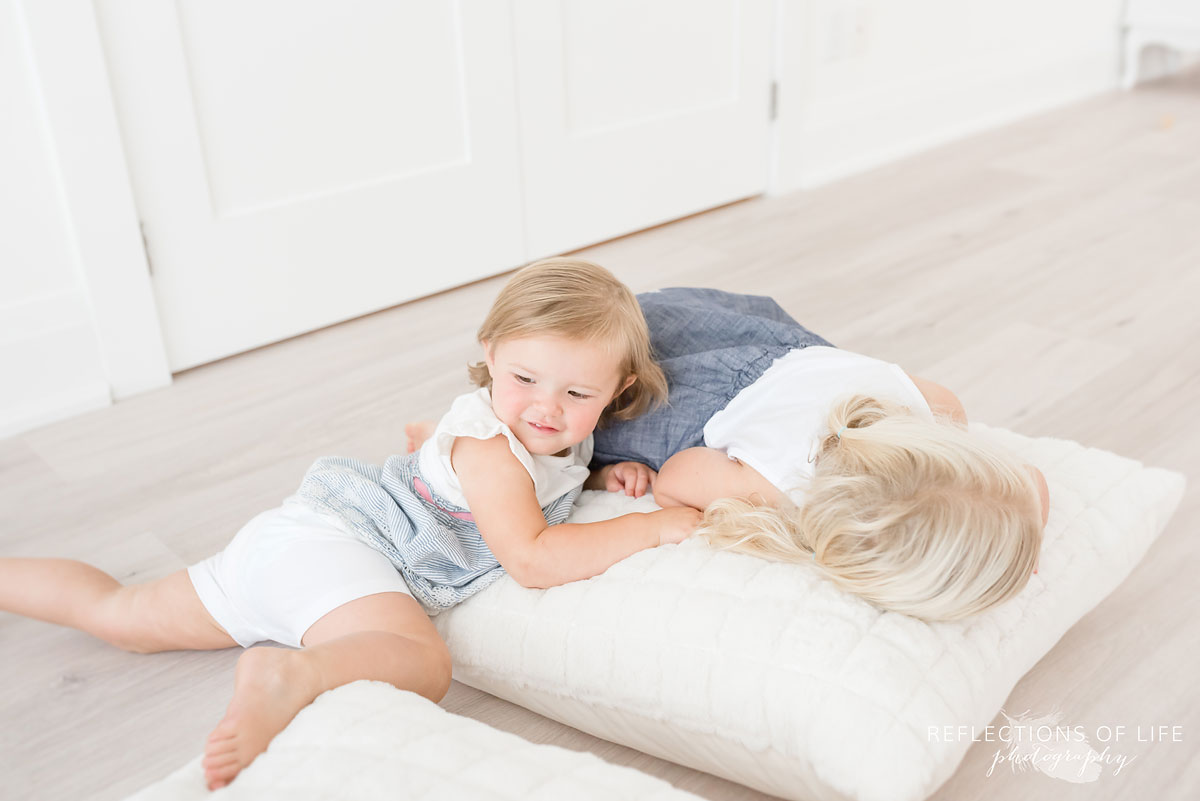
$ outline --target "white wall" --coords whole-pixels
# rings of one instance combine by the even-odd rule
[[[91,0],[0,0],[0,436],[10,435],[169,382],[158,321]],[[777,44],[779,108],[769,186],[774,193],[814,186],[953,139],[1112,88],[1118,84],[1121,0],[779,0]]]
[[[779,112],[771,192],[777,193],[816,186],[936,145],[1116,87],[1119,79],[1121,0],[780,0],[778,38]]]
[[[0,365],[0,437],[112,403],[115,399],[169,383],[128,181],[89,0],[0,0]]]

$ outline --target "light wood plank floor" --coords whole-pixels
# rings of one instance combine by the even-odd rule
[[[811,192],[748,201],[586,250],[639,290],[688,283],[774,295],[803,322],[841,346],[885,358],[958,390],[972,418],[1032,435],[1061,436],[1184,472],[1193,479],[1182,506],[1161,539],[1123,585],[1075,627],[1018,685],[1006,705],[1009,712],[1061,710],[1068,725],[1182,725],[1184,743],[1122,743],[1120,750],[1137,758],[1122,774],[1075,786],[1037,774],[986,776],[993,749],[978,743],[936,798],[1005,799],[1200,798],[1200,704],[1195,682],[1200,673],[1200,549],[1194,539],[1200,526],[1200,313],[1200,75],[1194,74],[1126,93],[1111,93]],[[466,386],[463,365],[477,354],[471,335],[504,278],[499,277],[181,374],[171,387],[0,443],[0,554],[82,557],[129,581],[158,577],[217,551],[245,520],[290,493],[313,458],[332,452],[380,461],[402,445],[404,421],[435,416]],[[0,614],[0,798],[121,798],[193,758],[228,700],[236,652],[131,656],[66,630]],[[732,784],[608,744],[457,684],[443,706],[531,739],[583,750],[645,770],[713,800],[766,798]]]

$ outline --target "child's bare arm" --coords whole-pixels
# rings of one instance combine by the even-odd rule
[[[664,507],[685,506],[701,510],[717,499],[733,497],[774,505],[788,504],[786,496],[750,466],[730,458],[724,451],[704,447],[695,447],[675,453],[662,467],[654,484],[655,501]]]
[[[451,455],[452,464],[481,535],[502,566],[519,584],[529,587],[549,587],[598,575],[615,563],[640,550],[686,539],[701,519],[699,513],[691,509],[667,509],[647,514],[631,514],[610,520],[586,524],[562,524],[549,527],[539,507],[530,476],[511,451],[504,437],[481,440],[461,437],[456,440]]]
[[[959,399],[952,391],[937,383],[908,374],[910,378],[924,397],[935,415],[944,416],[964,425],[968,422],[964,407]]]

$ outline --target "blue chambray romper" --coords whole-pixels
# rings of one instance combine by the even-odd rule
[[[763,374],[776,359],[793,350],[814,345],[831,346],[829,342],[800,325],[770,297],[738,294],[703,288],[670,288],[637,295],[649,329],[655,356],[666,375],[669,386],[669,405],[630,421],[614,421],[594,432],[593,468],[622,461],[642,462],[657,471],[673,453],[704,444],[703,429],[708,420]]]
[[[459,507],[435,493],[419,472],[419,453],[390,457],[382,467],[345,457],[324,457],[316,461],[306,474],[295,497],[315,511],[336,517],[364,542],[388,557],[426,612],[433,615],[468,598],[493,583],[505,573],[478,530],[468,509]],[[576,487],[541,509],[549,526],[565,522],[582,487]]]

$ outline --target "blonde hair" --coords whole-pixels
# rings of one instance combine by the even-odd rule
[[[1043,529],[1038,490],[1030,473],[1009,454],[978,439],[954,423],[922,420],[903,408],[860,394],[835,405],[828,419],[830,433],[820,444],[802,506],[779,509],[736,499],[722,499],[709,506],[700,529],[714,545],[778,560],[814,563],[836,583],[879,607],[929,620],[958,620],[1012,598],[1025,586],[1038,558]]]
[[[621,381],[633,376],[636,380],[610,403],[600,418],[601,426],[611,419],[624,420],[634,419],[667,399],[667,382],[665,376],[653,356],[647,324],[633,292],[602,266],[581,259],[551,258],[529,265],[516,272],[501,291],[477,333],[477,340],[495,345],[507,339],[543,335],[552,335],[593,343],[602,343],[618,356]],[[492,380],[485,361],[469,365],[470,380],[478,386],[490,388]]]

